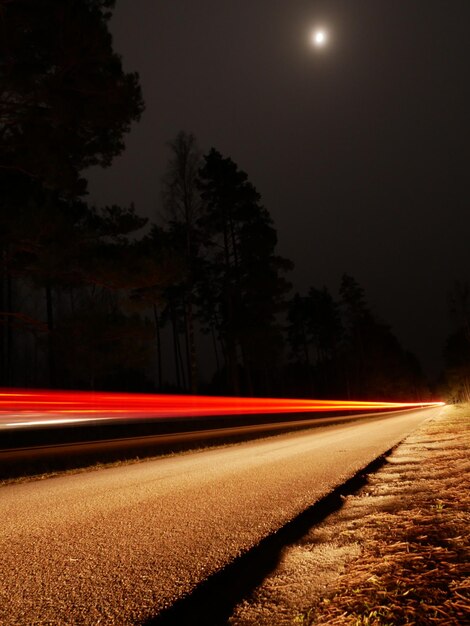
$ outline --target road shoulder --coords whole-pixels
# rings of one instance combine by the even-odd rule
[[[367,483],[359,492],[346,498],[343,507],[309,532],[301,542],[286,548],[279,566],[251,596],[237,607],[230,621],[231,626],[283,626],[288,624],[344,626],[382,626],[386,624],[435,624],[451,626],[470,622],[470,585],[468,581],[470,548],[469,534],[470,522],[470,406],[446,406],[437,418],[428,421],[396,448],[379,471],[369,476]]]

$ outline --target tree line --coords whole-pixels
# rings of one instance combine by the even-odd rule
[[[456,281],[449,293],[448,298],[449,309],[453,318],[454,328],[448,337],[444,348],[445,368],[439,383],[439,388],[442,396],[453,402],[470,402],[470,286],[468,282]]]
[[[161,183],[162,213],[152,224],[131,206],[94,207],[87,200],[86,170],[92,166],[108,166],[124,148],[124,136],[143,113],[144,105],[138,74],[123,71],[121,58],[114,52],[109,27],[113,0],[0,0],[0,191],[0,386],[44,386],[68,388],[329,397],[419,399],[427,392],[417,359],[403,349],[389,327],[372,313],[360,284],[345,273],[336,298],[324,287],[293,295],[289,276],[294,264],[277,253],[277,232],[269,212],[252,182],[233,160],[213,148],[203,155],[192,133],[180,132],[171,143],[167,169]],[[204,371],[208,351],[214,372]]]

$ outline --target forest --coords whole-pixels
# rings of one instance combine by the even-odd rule
[[[0,386],[272,396],[407,400],[416,401],[429,398],[429,386],[414,355],[404,350],[386,322],[376,316],[359,282],[345,270],[335,296],[325,285],[312,286],[305,294],[293,289],[293,262],[277,254],[278,231],[250,177],[228,156],[214,148],[203,154],[193,133],[182,131],[169,143],[167,169],[160,182],[161,210],[153,221],[140,216],[135,206],[94,206],[88,201],[86,173],[93,166],[107,167],[124,149],[124,138],[145,110],[138,74],[125,72],[109,31],[112,0],[85,0],[81,2],[0,0],[0,17],[4,26],[0,42]],[[460,323],[444,349],[448,368],[440,387],[453,400],[470,397],[470,302],[468,285],[454,286],[451,305]]]

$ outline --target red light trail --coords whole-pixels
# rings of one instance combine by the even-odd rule
[[[331,411],[355,411],[394,410],[436,406],[443,406],[443,402],[412,403],[299,399],[253,398],[119,393],[7,389],[0,391],[0,426],[22,426],[80,421],[91,421],[104,419],[155,418],[179,418],[216,416],[297,413],[311,413]]]

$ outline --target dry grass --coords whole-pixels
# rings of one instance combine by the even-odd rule
[[[469,538],[470,520],[470,406],[460,407],[447,407],[440,417],[426,424],[400,447],[389,464],[374,477],[359,498],[393,500],[394,506],[372,508],[361,521],[358,531],[361,537],[362,555],[350,564],[335,586],[334,595],[320,599],[309,612],[297,617],[295,623],[304,625],[359,626],[411,625],[416,626],[458,626],[470,623],[470,542]]]

